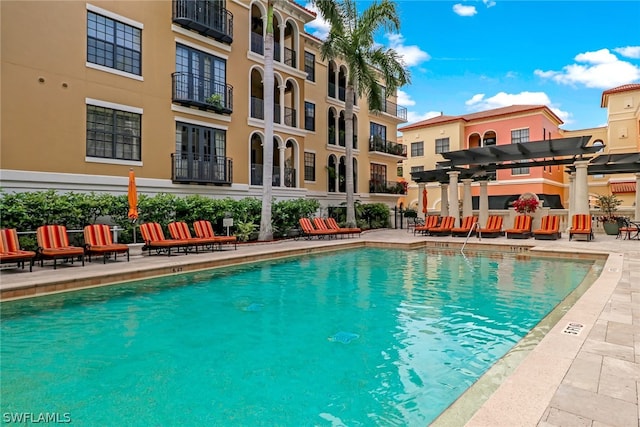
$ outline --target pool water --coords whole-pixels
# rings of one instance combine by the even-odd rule
[[[480,252],[463,257],[457,252],[363,248],[166,277],[122,285],[2,303],[0,378],[2,412],[68,412],[73,425],[103,426],[202,425],[238,426],[369,425],[423,426],[431,422],[571,292],[594,266],[592,262],[518,256],[514,254]]]

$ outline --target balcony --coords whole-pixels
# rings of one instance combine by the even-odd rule
[[[202,110],[211,111],[222,114],[231,114],[233,110],[233,87],[228,84],[218,83],[202,77],[188,73],[172,73],[172,102],[191,107],[196,107]]]
[[[251,97],[250,113],[250,117],[257,119],[264,120],[264,100],[260,98],[255,97]],[[280,115],[281,117],[280,110],[280,105],[275,103],[274,108],[274,118],[273,116],[274,123],[281,123]]]
[[[285,46],[284,51],[284,61],[285,65],[292,67],[296,67],[296,51],[293,50]]]
[[[378,135],[375,135],[370,138],[369,147],[369,152],[378,152],[397,156],[407,158],[407,145],[399,144],[395,142],[384,140]]]
[[[395,194],[405,195],[407,192],[405,184],[399,182],[391,181],[373,180],[369,180],[369,192],[372,193]]]
[[[392,102],[384,100],[381,111],[404,121],[407,121],[407,109],[396,104]]]
[[[233,15],[225,9],[220,7],[221,3],[204,0],[173,0],[173,22],[198,33],[207,36],[224,43],[231,44],[233,40]]]
[[[190,183],[228,185],[232,184],[232,159],[226,157],[222,157],[189,153],[172,153],[171,157],[172,161],[172,181],[175,183]]]
[[[263,164],[251,164],[251,185],[263,185]],[[296,170],[292,168],[288,168],[284,167],[284,181],[285,187],[295,187],[296,177]],[[276,187],[280,187],[280,166],[274,166],[272,172],[272,186]]]

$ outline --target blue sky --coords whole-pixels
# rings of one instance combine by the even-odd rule
[[[602,126],[607,123],[606,109],[599,107],[603,90],[630,83],[640,83],[640,0],[614,1],[546,1],[490,0],[468,1],[396,0],[402,24],[399,34],[380,34],[376,41],[401,53],[411,74],[411,83],[401,88],[398,94],[399,104],[407,107],[409,124],[441,114],[459,115],[517,104],[547,104],[565,123],[562,128],[569,130]],[[305,27],[306,31],[322,39],[327,30],[327,25],[318,19]],[[358,1],[359,7],[366,8],[370,1]],[[313,5],[307,4],[307,8],[314,10]]]

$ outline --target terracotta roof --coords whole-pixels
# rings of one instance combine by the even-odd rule
[[[314,12],[315,11],[310,10],[299,4],[294,0],[290,0],[290,2],[299,8],[305,11],[309,14],[315,17],[318,15]]]
[[[607,107],[608,97],[611,94],[618,93],[630,91],[635,91],[640,90],[640,84],[628,84],[620,86],[604,91],[602,94],[601,101],[601,107]]]
[[[546,110],[562,124],[564,122],[545,105],[513,105],[511,106],[505,107],[457,116],[439,116],[412,124],[398,129],[398,131],[402,131],[414,129],[458,120],[462,120],[466,122],[501,116],[504,116],[517,113],[540,110]]]
[[[635,193],[636,189],[636,183],[631,181],[629,182],[618,182],[610,183],[611,192],[614,193]]]

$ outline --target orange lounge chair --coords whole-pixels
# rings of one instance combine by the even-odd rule
[[[0,229],[0,263],[4,264],[5,263],[16,262],[18,267],[24,268],[25,261],[29,261],[29,271],[32,271],[34,260],[36,256],[36,252],[23,250],[20,248],[19,241],[16,229]]]
[[[61,225],[46,225],[37,228],[36,234],[38,246],[37,253],[42,265],[44,259],[53,259],[54,263],[54,269],[57,269],[57,259],[65,259],[70,260],[72,264],[77,256],[80,258],[84,267],[84,248],[69,245],[67,230],[65,226]]]
[[[165,239],[161,225],[158,223],[144,223],[140,225],[140,231],[145,244],[142,249],[143,253],[146,248],[150,256],[152,249],[156,250],[156,254],[166,250],[168,252],[168,256],[171,256],[171,249],[175,247],[178,253],[182,247],[186,255],[189,244],[187,240],[181,240]]]
[[[574,234],[581,235],[587,235],[587,241],[593,240],[592,220],[591,215],[587,214],[574,214],[572,220],[572,226],[569,231],[569,240],[571,240]]]
[[[508,239],[518,238],[525,239],[531,237],[531,230],[532,218],[527,215],[516,215],[513,228],[505,230],[506,235]]]
[[[533,231],[533,235],[536,240],[556,240],[560,238],[561,234],[559,230],[560,217],[556,215],[548,215],[541,218],[541,227]]]
[[[222,250],[222,244],[234,244],[234,249],[238,250],[237,249],[237,236],[226,236],[216,235],[213,229],[211,222],[207,220],[199,220],[194,222],[193,227],[197,238],[213,240],[214,244],[218,245],[220,250]]]
[[[478,237],[498,237],[503,235],[502,227],[503,223],[503,218],[500,216],[489,216],[485,227],[478,230]]]
[[[424,235],[428,233],[431,228],[437,227],[438,223],[440,219],[440,216],[436,215],[431,215],[433,216],[428,216],[426,217],[424,225],[416,226],[414,229],[414,234],[415,236],[416,232],[420,232]]]
[[[460,227],[456,227],[452,228],[451,232],[452,236],[464,237],[475,234],[476,230],[475,229],[478,219],[477,217],[473,216],[467,216],[463,218],[463,219]]]
[[[329,230],[336,230],[338,233],[351,235],[352,234],[357,234],[359,238],[362,231],[360,227],[340,227],[334,218],[330,217],[326,218],[325,222]]]
[[[106,263],[107,256],[110,254],[114,254],[114,260],[117,261],[117,254],[122,253],[126,254],[128,262],[129,260],[129,245],[113,243],[111,231],[108,225],[102,224],[93,224],[84,227],[85,252],[89,258],[90,263],[91,261],[91,255],[103,255],[103,263]]]
[[[319,230],[315,228],[309,218],[299,218],[299,224],[301,228],[301,235],[306,238],[310,240],[313,236],[317,236],[319,239],[325,236],[329,236],[329,238],[338,234],[335,230]]]
[[[441,222],[439,226],[429,228],[427,232],[431,235],[440,236],[450,235],[455,223],[455,218],[451,216],[446,216],[448,217],[443,217]]]

